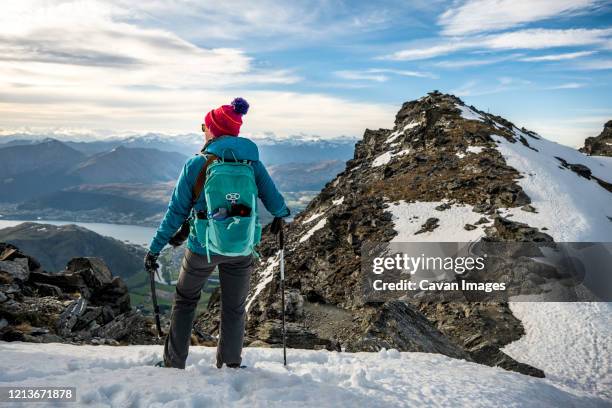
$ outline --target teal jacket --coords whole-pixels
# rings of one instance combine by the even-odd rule
[[[202,210],[206,211],[206,203],[203,193],[192,207],[192,191],[197,178],[205,162],[205,158],[199,154],[187,160],[183,168],[173,192],[167,211],[150,245],[149,251],[158,255],[167,244],[171,237],[191,214],[192,208],[197,211]],[[247,138],[230,136],[222,136],[208,143],[205,147],[205,152],[229,159],[247,160],[252,161],[259,197],[267,210],[275,217],[286,217],[290,213],[282,196],[279,192],[264,166],[259,160],[259,153],[256,144]],[[194,234],[190,234],[188,239],[187,246],[191,251],[205,255],[206,249],[198,241]]]

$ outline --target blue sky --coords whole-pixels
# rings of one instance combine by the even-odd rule
[[[586,136],[598,134],[604,122],[612,118],[612,1],[579,0],[533,1],[512,0],[420,1],[306,1],[302,2],[250,1],[215,2],[154,0],[138,5],[126,0],[100,1],[90,0],[52,1],[33,0],[2,5],[0,21],[0,127],[5,135],[16,131],[69,133],[98,136],[151,131],[172,134],[196,131],[204,112],[239,95],[251,101],[252,109],[245,119],[244,134],[288,137],[298,134],[326,137],[362,135],[364,128],[390,127],[401,103],[421,96],[434,89],[455,94],[476,107],[495,113],[562,143],[578,146]]]

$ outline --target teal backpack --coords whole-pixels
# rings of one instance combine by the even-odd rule
[[[228,256],[242,256],[251,254],[258,256],[254,248],[260,242],[262,227],[258,219],[257,203],[258,191],[255,179],[254,171],[249,161],[235,159],[231,161],[206,153],[207,160],[197,181],[194,190],[194,196],[199,182],[203,193],[205,197],[207,210],[205,214],[201,212],[192,218],[191,228],[201,245],[206,248],[208,262],[210,262],[210,252]],[[232,214],[234,208],[246,208],[250,209],[249,213],[240,215]],[[228,216],[222,219],[213,216],[224,209]]]

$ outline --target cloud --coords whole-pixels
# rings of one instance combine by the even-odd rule
[[[435,74],[427,72],[395,69],[383,68],[372,68],[365,70],[348,70],[336,71],[335,75],[341,78],[349,80],[364,80],[378,82],[385,82],[389,80],[391,75],[408,77],[427,78],[436,79],[437,77]]]
[[[292,85],[302,80],[294,70],[261,64],[243,49],[224,47],[203,47],[166,29],[164,24],[146,25],[141,3],[116,1],[74,0],[62,2],[33,1],[9,2],[0,17],[0,93],[4,96],[0,102],[0,121],[5,129],[26,127],[51,128],[59,126],[77,129],[112,129],[117,132],[128,131],[156,131],[170,133],[197,131],[204,112],[218,105],[228,103],[234,96],[244,96],[252,105],[245,122],[244,131],[252,133],[271,131],[281,136],[306,131],[329,137],[341,134],[358,135],[367,127],[391,126],[394,107],[372,103],[362,103],[318,93],[279,92],[269,89],[277,85]],[[284,11],[269,9],[267,18],[291,18]],[[168,2],[151,1],[146,4],[162,13]],[[253,23],[266,19],[266,14],[251,14],[245,12]],[[229,4],[217,3],[219,9],[229,11]],[[231,30],[231,24],[226,22],[225,30]]]
[[[373,72],[369,71],[357,71],[344,70],[340,71],[336,71],[334,74],[340,78],[350,80],[362,80],[378,82],[386,82],[389,78],[388,76]]]
[[[581,52],[566,53],[546,55],[531,57],[521,58],[520,61],[530,62],[553,61],[569,60],[591,55],[597,52],[595,51],[579,51]]]
[[[450,69],[471,67],[495,64],[497,63],[516,59],[525,54],[518,54],[514,54],[491,58],[478,58],[457,60],[443,61],[437,62],[432,65],[442,68],[450,68]]]
[[[552,90],[565,89],[575,89],[582,88],[586,85],[582,83],[572,82],[568,82],[570,83],[566,83],[552,86],[547,88],[548,89]]]
[[[587,61],[576,64],[574,67],[581,70],[605,70],[612,69],[612,59],[599,59],[595,60]]]
[[[588,29],[581,28],[577,29],[526,29],[492,35],[445,39],[429,46],[404,49],[382,57],[383,59],[398,60],[416,60],[432,58],[453,53],[458,51],[472,49],[505,50],[534,49],[533,50],[561,47],[592,46],[596,45],[607,46],[612,39],[612,29]]]
[[[461,97],[487,95],[524,88],[531,85],[531,81],[519,78],[511,77],[498,77],[495,84],[484,84],[479,80],[469,80],[458,88],[451,90],[451,93]]]
[[[572,14],[596,7],[603,2],[594,0],[470,0],[459,3],[457,7],[450,8],[438,17],[438,24],[442,26],[442,34],[452,36],[473,34],[491,31],[499,31],[520,25],[561,15],[567,15]]]

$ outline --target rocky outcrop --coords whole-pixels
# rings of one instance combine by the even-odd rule
[[[436,212],[445,211],[455,205],[470,205],[482,216],[477,223],[491,240],[548,241],[550,237],[536,228],[510,221],[501,210],[510,207],[529,208],[531,201],[516,181],[521,175],[506,163],[491,135],[501,136],[511,142],[527,145],[540,137],[499,117],[468,107],[456,97],[434,92],[418,100],[405,103],[397,114],[394,129],[365,130],[363,139],[356,144],[354,158],[348,161],[345,170],[336,176],[288,227],[286,235],[286,268],[287,318],[290,329],[289,346],[352,351],[372,351],[391,347],[403,351],[434,352],[539,376],[544,374],[539,370],[515,361],[500,350],[504,345],[516,340],[523,334],[522,325],[512,314],[506,303],[480,304],[476,303],[429,305],[396,300],[374,304],[363,301],[360,246],[366,241],[389,242],[396,234],[389,206],[398,201],[443,202],[429,218],[420,220],[414,239],[441,228]],[[262,259],[252,279],[248,304],[247,343],[279,345],[277,322],[281,319],[278,281],[277,242],[265,232],[259,251]],[[200,333],[217,334],[218,328],[219,296],[212,296],[207,310],[195,324]]]
[[[113,275],[104,262],[98,258],[74,258],[68,264],[65,270],[59,273],[48,273],[43,270],[36,260],[24,254],[13,245],[0,243],[0,339],[7,341],[52,342],[62,342],[100,344],[153,344],[158,342],[150,319],[131,309],[129,293],[127,287],[121,278]]]
[[[596,137],[588,137],[585,141],[584,147],[580,148],[580,151],[589,155],[604,156],[612,156],[612,120],[605,123],[603,131]]]

